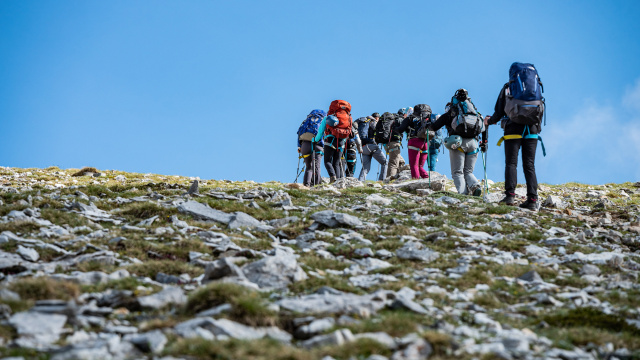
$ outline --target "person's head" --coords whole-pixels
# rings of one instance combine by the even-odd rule
[[[454,97],[460,102],[467,100],[468,96],[468,92],[466,89],[462,88],[459,88],[455,93]]]
[[[409,116],[413,114],[414,112],[414,108],[412,107],[408,107],[407,110],[407,114],[405,115]]]
[[[403,117],[403,118],[407,116],[407,108],[400,108],[397,113],[399,116]]]
[[[381,115],[377,112],[375,112],[371,115],[375,120],[379,120],[380,116]]]

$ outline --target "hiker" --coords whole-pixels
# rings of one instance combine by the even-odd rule
[[[411,175],[413,179],[428,178],[428,172],[423,168],[428,156],[428,151],[427,134],[425,131],[430,123],[431,114],[432,112],[430,106],[425,104],[419,104],[413,107],[413,113],[405,118],[396,130],[401,133],[406,132],[408,140],[408,150]]]
[[[351,134],[353,123],[351,115],[351,106],[347,101],[341,100],[335,100],[331,102],[327,115],[320,124],[318,132],[313,141],[318,143],[324,134],[324,162],[328,175],[329,173],[331,183],[344,176],[344,171],[341,160],[343,151],[345,150],[346,142]]]
[[[486,141],[486,129],[482,118],[465,89],[458,89],[452,98],[450,107],[436,122],[431,125],[431,129],[436,131],[446,125],[449,136],[444,141],[445,145],[449,150],[451,171],[455,186],[459,194],[479,196],[482,194],[482,185],[473,174],[479,150],[486,151],[486,147],[481,148],[478,138],[482,133],[482,142]]]
[[[345,158],[346,166],[346,177],[354,177],[354,174],[357,161],[357,155],[363,153],[362,144],[359,135],[358,136],[357,124],[358,123],[354,122],[352,128],[352,135],[347,141],[346,154]]]
[[[427,163],[429,171],[435,171],[436,166],[438,159],[438,155],[443,144],[442,130],[438,129],[435,133],[434,137],[430,138],[429,141],[428,154]],[[441,114],[432,114],[431,121],[433,122],[437,121]]]
[[[298,130],[298,153],[304,158],[305,166],[305,173],[303,179],[303,185],[310,187],[321,183],[321,163],[324,143],[322,138],[317,142],[313,142],[314,137],[318,134],[319,126],[326,114],[323,110],[316,109],[312,111],[302,123]]]
[[[404,165],[405,162],[401,154],[402,148],[403,132],[396,131],[406,116],[406,108],[404,108],[399,110],[398,114],[385,113],[382,118],[378,123],[376,127],[376,142],[383,145],[388,161],[387,172],[386,177],[396,177],[400,167]],[[385,121],[385,115],[389,114],[387,119]]]
[[[502,119],[501,126],[504,131],[504,135],[498,143],[499,147],[504,139],[505,147],[505,196],[500,202],[510,206],[515,205],[515,191],[517,183],[517,173],[518,153],[522,147],[522,161],[527,190],[527,200],[519,205],[519,207],[536,211],[538,207],[537,178],[535,170],[535,157],[538,141],[542,141],[540,137],[542,119],[545,109],[545,102],[542,96],[543,90],[543,85],[533,64],[515,62],[509,68],[509,82],[505,84],[501,90],[496,103],[493,115],[485,117],[485,122],[487,126],[495,124]],[[543,142],[541,142],[544,156],[546,155]]]
[[[377,123],[380,118],[380,114],[376,112],[366,118],[362,117],[357,120],[358,124],[358,131],[362,144],[363,153],[362,154],[362,168],[359,177],[359,181],[365,181],[371,166],[371,159],[374,158],[382,167],[378,180],[383,180],[387,165],[387,161],[382,151],[377,144],[375,140],[375,131]]]

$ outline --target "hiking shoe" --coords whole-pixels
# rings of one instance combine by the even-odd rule
[[[336,181],[336,177],[335,176],[331,176],[329,181],[330,183],[334,183]]]
[[[514,206],[515,204],[515,196],[510,194],[507,194],[503,199],[499,201],[499,204],[503,204],[509,206]]]
[[[482,192],[482,188],[481,184],[477,184],[472,190],[472,194],[477,197],[481,196]]]
[[[538,207],[538,203],[537,199],[527,199],[527,200],[519,205],[520,208],[536,211]]]

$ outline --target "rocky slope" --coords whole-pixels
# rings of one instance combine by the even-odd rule
[[[537,212],[497,205],[501,184],[493,184],[484,199],[454,195],[450,181],[434,172],[430,189],[428,180],[362,184],[352,178],[310,190],[291,184],[202,180],[177,176],[125,173],[115,171],[0,168],[0,356],[61,359],[187,358],[250,359],[627,359],[640,357],[640,305],[638,275],[640,268],[640,184],[539,186],[544,206]]]

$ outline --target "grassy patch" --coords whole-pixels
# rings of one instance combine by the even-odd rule
[[[342,270],[348,267],[349,265],[345,263],[338,260],[332,259],[326,259],[316,255],[310,252],[311,253],[304,253],[297,261],[313,269],[318,269],[323,270],[325,269]]]
[[[347,326],[353,333],[376,332],[385,332],[394,337],[400,337],[416,331],[418,325],[426,325],[429,320],[425,317],[409,311],[401,310],[384,310],[379,312],[377,317],[373,319],[367,319],[356,324],[352,324]]]
[[[69,300],[76,297],[80,294],[80,289],[78,285],[74,283],[66,281],[61,281],[45,277],[38,277],[34,278],[29,278],[19,279],[9,285],[9,289],[19,294],[23,300],[47,300],[52,299]]]
[[[147,219],[157,215],[160,217],[155,222],[166,221],[166,218],[172,215],[178,214],[177,208],[165,208],[153,202],[133,202],[135,203],[126,204],[119,208],[118,213],[123,216],[132,221]]]
[[[254,326],[266,326],[275,325],[278,319],[276,313],[267,308],[267,302],[263,294],[240,285],[229,283],[215,282],[200,288],[189,295],[188,301],[183,311],[192,314],[220,305],[227,303],[232,306],[231,312],[227,314],[231,319],[246,324]]]
[[[319,278],[311,276],[306,280],[293,283],[294,284],[289,285],[289,290],[296,294],[310,294],[325,286],[331,287],[337,290],[347,292],[361,294],[363,291],[353,286],[345,279],[337,276],[325,275],[324,278]]]
[[[372,339],[363,338],[340,346],[328,347],[321,348],[315,351],[321,356],[330,356],[339,359],[364,359],[372,355],[391,356],[392,351],[382,344]]]
[[[148,260],[141,264],[134,264],[127,267],[127,270],[134,274],[155,279],[156,274],[160,272],[170,275],[175,275],[188,274],[192,277],[201,275],[204,271],[203,269],[182,261],[168,260]]]
[[[244,341],[233,339],[226,341],[211,341],[200,338],[195,339],[180,339],[168,347],[164,352],[165,355],[170,355],[178,357],[187,356],[191,358],[200,359],[230,360],[235,359],[268,360],[278,359],[289,360],[317,360],[319,359],[310,352],[285,345],[275,340],[270,339],[266,339],[251,341]]]

